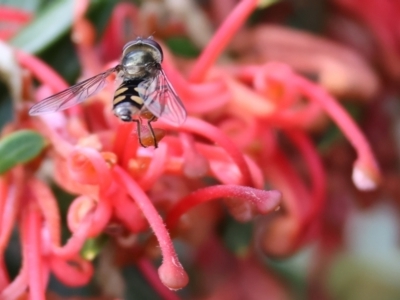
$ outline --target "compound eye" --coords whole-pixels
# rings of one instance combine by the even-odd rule
[[[150,37],[142,40],[142,43],[150,46],[154,48],[159,52],[161,56],[161,61],[163,57],[163,52],[161,46],[155,41],[154,41],[152,36]]]
[[[133,41],[131,41],[129,42],[124,45],[123,50],[123,54],[125,51],[125,50],[134,45],[140,42],[141,41],[137,39]]]

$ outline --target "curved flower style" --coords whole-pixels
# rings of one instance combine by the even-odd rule
[[[189,234],[200,231],[191,220],[191,209],[202,203],[222,198],[230,214],[239,221],[244,222],[282,208],[269,219],[259,222],[255,237],[261,249],[270,255],[286,256],[318,237],[325,194],[325,172],[318,153],[308,131],[327,115],[335,122],[356,150],[358,156],[353,168],[353,182],[361,191],[375,188],[380,178],[379,169],[366,139],[346,112],[323,88],[299,75],[284,63],[269,63],[258,65],[215,64],[216,60],[260,1],[256,0],[241,0],[224,21],[201,54],[192,64],[186,76],[176,68],[172,56],[165,47],[164,69],[188,110],[189,116],[184,124],[177,129],[157,120],[157,131],[170,133],[160,138],[158,150],[140,147],[134,124],[121,122],[112,115],[110,100],[113,92],[111,84],[84,104],[58,113],[31,118],[27,117],[28,102],[18,108],[18,117],[12,128],[30,128],[39,131],[49,142],[47,150],[33,162],[13,169],[0,179],[0,222],[0,248],[3,254],[14,225],[18,224],[22,245],[23,261],[19,276],[10,281],[2,260],[0,282],[1,299],[14,299],[28,291],[31,299],[43,299],[50,272],[54,273],[60,281],[69,286],[79,286],[89,282],[94,271],[91,263],[78,255],[87,240],[105,233],[113,236],[117,245],[139,253],[134,260],[153,286],[165,299],[176,299],[175,295],[163,288],[158,281],[171,290],[183,288],[189,280],[174,249],[170,235],[190,241]],[[117,4],[100,47],[94,46],[95,30],[85,16],[89,1],[76,1],[72,35],[85,77],[93,76],[115,63],[106,60],[115,59],[125,38],[119,35],[122,17],[133,22],[139,11],[128,3]],[[65,81],[46,64],[34,56],[15,48],[15,56],[19,66],[30,73],[40,84],[32,98],[40,99],[69,87]],[[77,196],[68,209],[67,222],[72,235],[65,244],[61,246],[60,215],[57,202],[46,180],[39,179],[38,174],[49,176],[66,191]],[[281,134],[301,156],[309,179],[309,186],[290,161],[277,133]],[[157,276],[146,258],[154,256],[154,239],[148,238],[144,243],[130,238],[145,233],[151,229],[157,241],[162,259]],[[245,262],[235,263],[232,267],[244,274],[260,274],[252,258]],[[211,214],[201,219],[201,228],[214,227],[216,222],[212,215],[223,216],[218,207],[214,207]],[[221,252],[221,247],[213,234],[198,235],[204,237],[197,243],[214,245]],[[260,280],[250,284],[252,290],[273,281],[266,276],[260,275]],[[227,296],[227,288],[221,287],[215,294]],[[278,190],[265,191],[265,185],[270,185]],[[236,277],[230,286],[241,278]],[[284,293],[278,289],[275,294]]]

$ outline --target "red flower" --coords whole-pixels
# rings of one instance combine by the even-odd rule
[[[119,246],[139,252],[135,260],[158,292],[174,297],[161,287],[146,259],[150,256],[151,239],[141,244],[134,239],[124,244],[122,239],[152,230],[157,241],[163,260],[158,270],[159,280],[171,290],[180,289],[188,283],[188,276],[182,266],[174,249],[170,235],[183,238],[198,230],[190,221],[189,211],[199,204],[222,198],[232,216],[241,222],[275,211],[280,205],[284,208],[268,222],[260,222],[257,237],[264,252],[280,256],[286,255],[318,237],[321,210],[324,206],[325,190],[325,172],[315,147],[307,132],[325,113],[332,118],[357,151],[358,157],[353,170],[353,181],[358,188],[365,190],[373,189],[379,181],[379,171],[368,143],[354,122],[334,99],[319,86],[293,72],[289,66],[281,63],[270,63],[262,65],[216,65],[216,61],[234,35],[258,4],[259,0],[243,0],[236,6],[217,31],[198,59],[192,62],[189,75],[185,76],[175,67],[172,56],[165,47],[164,69],[184,103],[190,115],[181,127],[175,128],[159,120],[156,124],[160,133],[159,149],[140,148],[134,124],[121,122],[111,114],[112,88],[106,88],[84,104],[62,112],[28,119],[25,107],[20,109],[20,116],[15,123],[17,128],[32,128],[40,132],[49,141],[49,148],[39,162],[40,167],[31,165],[17,166],[0,180],[0,219],[3,225],[0,234],[0,249],[4,252],[14,224],[19,225],[23,249],[23,265],[17,278],[10,282],[3,263],[0,265],[2,298],[12,300],[28,290],[32,299],[43,299],[50,271],[65,285],[76,286],[86,284],[94,273],[91,263],[81,258],[78,253],[88,239],[110,232]],[[124,17],[130,20],[138,11],[126,3],[117,5],[99,52],[94,45],[95,33],[93,27],[85,17],[88,1],[81,1],[77,6],[72,34],[83,69],[82,77],[94,76],[114,63],[102,62],[104,58],[114,57],[113,41],[122,41],[123,37],[112,36],[124,7]],[[67,88],[67,84],[51,68],[35,57],[16,49],[15,54],[21,67],[31,72],[41,85],[36,91],[36,98],[40,99]],[[60,230],[60,215],[57,202],[45,180],[39,179],[38,174],[45,174],[65,190],[77,196],[69,208],[67,218],[72,235],[65,245],[61,245]],[[301,155],[310,180],[310,185],[306,184],[289,160],[277,135],[278,130]],[[235,264],[238,273],[249,274],[259,273],[253,262]],[[215,222],[207,217],[201,220],[201,227],[213,226]],[[266,277],[252,284],[253,288],[260,287],[270,279]],[[281,193],[275,190],[264,191],[265,184],[282,191],[283,200],[280,204]],[[222,296],[226,290],[222,289],[217,293]]]

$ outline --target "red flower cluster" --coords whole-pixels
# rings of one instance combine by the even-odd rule
[[[299,75],[284,63],[215,65],[216,60],[258,4],[259,0],[242,0],[225,19],[199,57],[191,63],[187,75],[177,69],[172,56],[165,47],[164,69],[188,111],[189,117],[181,127],[175,128],[158,120],[154,126],[170,133],[160,140],[158,149],[140,147],[134,124],[121,122],[113,116],[111,108],[112,89],[111,85],[81,105],[62,112],[31,118],[27,116],[28,102],[18,108],[18,118],[7,130],[29,128],[39,131],[49,143],[45,152],[33,162],[13,169],[0,179],[0,250],[3,255],[14,226],[18,226],[21,238],[23,262],[19,275],[13,280],[9,279],[2,254],[0,283],[1,299],[14,299],[25,292],[33,299],[43,299],[50,272],[66,285],[77,286],[87,283],[93,275],[92,263],[80,257],[79,252],[87,240],[103,233],[111,234],[119,246],[138,254],[135,260],[148,279],[165,298],[173,299],[174,295],[163,289],[146,259],[154,249],[154,242],[150,237],[146,243],[139,243],[134,237],[151,229],[155,236],[163,259],[158,271],[161,282],[171,290],[180,289],[188,283],[188,277],[175,252],[170,235],[200,245],[206,244],[211,248],[203,249],[204,253],[223,251],[211,228],[222,215],[219,207],[194,215],[190,210],[201,203],[222,198],[232,217],[243,222],[282,208],[267,221],[260,221],[255,238],[263,252],[277,256],[288,255],[318,237],[325,194],[325,171],[315,146],[307,131],[326,115],[334,121],[353,146],[358,156],[353,168],[353,182],[361,190],[371,190],[379,183],[380,173],[367,141],[349,115],[322,87]],[[120,33],[123,19],[134,21],[140,11],[128,3],[117,4],[100,46],[95,46],[95,31],[85,16],[89,1],[76,1],[72,35],[82,67],[82,77],[92,76],[117,63],[105,60],[115,58],[125,41]],[[26,70],[23,89],[31,93],[31,75],[41,83],[31,98],[40,99],[67,88],[67,84],[51,68],[34,56],[13,49],[19,68]],[[249,289],[256,291],[272,280],[263,276],[254,259],[234,264],[238,275],[229,287],[223,285],[214,293],[222,299],[229,299],[229,291],[241,288],[233,283],[250,274],[261,279],[248,284]],[[52,179],[67,192],[78,195],[69,208],[67,218],[71,236],[65,245],[61,245],[60,215],[57,200],[49,187],[48,178]],[[302,156],[309,180],[309,185],[292,164],[282,144],[282,136]],[[205,258],[203,270],[214,272],[212,264]],[[266,184],[277,190],[265,191]],[[193,236],[201,236],[200,241],[193,242]],[[226,261],[236,261],[231,256]]]

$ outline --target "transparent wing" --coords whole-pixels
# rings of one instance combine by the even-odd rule
[[[77,104],[81,102],[100,91],[105,85],[106,79],[113,72],[118,70],[119,66],[117,66],[102,73],[83,81],[76,84],[65,90],[51,96],[33,105],[29,111],[29,115],[36,115],[64,110]]]
[[[138,86],[138,90],[139,94],[144,101],[145,107],[154,115],[165,120],[165,121],[174,125],[180,125],[186,120],[186,111],[178,95],[177,95],[162,69],[160,69],[155,76],[142,81]]]

